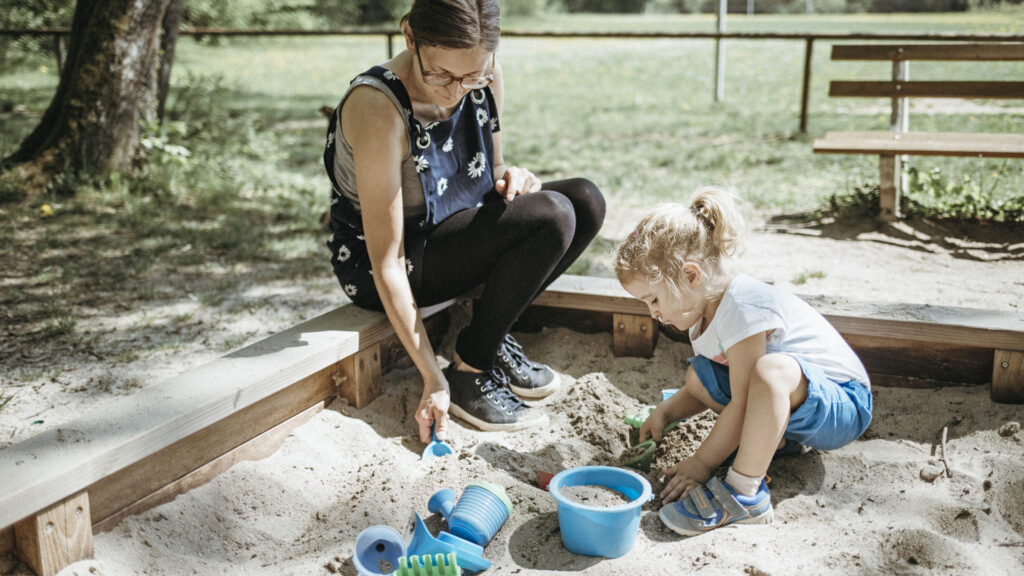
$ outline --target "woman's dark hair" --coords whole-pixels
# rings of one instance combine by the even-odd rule
[[[402,18],[401,23],[408,23],[418,44],[456,49],[469,49],[480,47],[491,53],[497,48],[500,34],[500,11],[498,0],[414,0],[410,12]]]

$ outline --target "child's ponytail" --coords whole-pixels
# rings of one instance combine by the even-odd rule
[[[704,291],[713,298],[724,290],[723,281],[722,260],[737,254],[743,222],[732,193],[721,188],[705,187],[694,192],[689,206],[676,203],[658,205],[645,217],[619,247],[616,255],[615,268],[620,280],[635,274],[654,284],[666,282],[677,295],[684,266],[688,262],[696,263],[704,273]]]
[[[707,261],[716,261],[724,257],[734,257],[738,249],[740,234],[745,224],[737,207],[734,195],[726,190],[714,187],[702,187],[695,192],[691,200],[690,208],[705,232],[702,241],[695,245]]]

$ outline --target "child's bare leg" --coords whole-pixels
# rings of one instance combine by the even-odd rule
[[[721,412],[724,407],[712,400],[709,394],[702,384],[693,367],[689,366],[686,373],[684,387],[670,398],[671,408],[671,416],[673,420],[692,417],[710,408],[717,413]]]
[[[738,452],[732,467],[735,472],[752,478],[764,476],[786,428],[791,413],[807,399],[807,382],[797,361],[790,356],[783,354],[770,354],[762,357],[756,362],[750,378],[744,421]]]

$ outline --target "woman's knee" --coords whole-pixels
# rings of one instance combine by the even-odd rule
[[[522,196],[513,201],[529,204],[530,218],[538,228],[537,233],[545,234],[557,239],[562,250],[567,248],[573,237],[576,227],[576,213],[570,200],[561,194],[541,191],[537,193]]]
[[[562,181],[564,185],[560,191],[572,201],[580,226],[599,229],[603,223],[606,213],[606,201],[600,189],[591,181],[585,178],[573,178]]]

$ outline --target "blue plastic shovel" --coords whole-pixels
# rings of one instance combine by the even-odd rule
[[[436,434],[436,429],[435,425],[432,425],[432,434],[433,438],[431,442],[427,444],[421,456],[421,460],[429,460],[441,456],[449,455],[455,453],[451,446],[444,442],[439,440]]]

